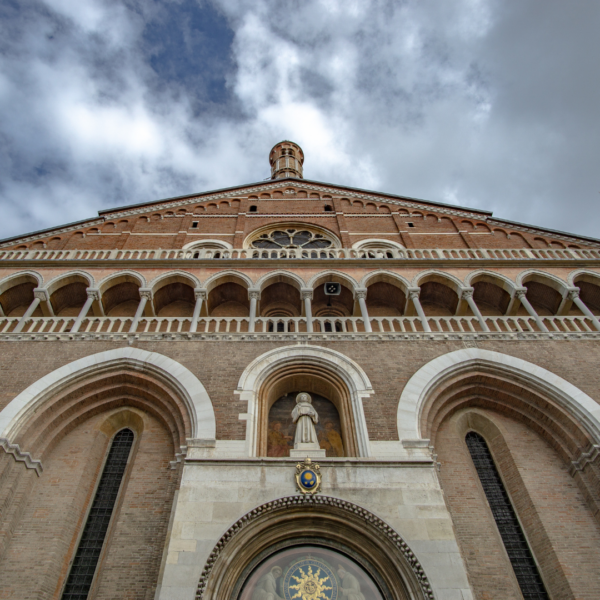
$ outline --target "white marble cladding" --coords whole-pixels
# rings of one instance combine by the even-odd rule
[[[454,533],[450,516],[445,504],[433,461],[408,462],[354,459],[319,460],[323,477],[322,493],[354,503],[377,515],[398,532],[417,556],[428,577],[437,600],[472,600],[472,594]],[[207,558],[220,538],[235,522],[257,506],[275,499],[297,494],[295,483],[295,461],[283,459],[247,459],[242,461],[230,460],[211,460],[186,463],[174,513],[164,568],[156,596],[157,600],[193,600],[199,579]]]

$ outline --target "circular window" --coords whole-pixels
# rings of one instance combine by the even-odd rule
[[[262,234],[251,242],[251,247],[257,248],[272,249],[309,248],[328,248],[332,246],[332,241],[326,238],[323,234],[307,230],[293,229],[281,229]]]
[[[240,600],[383,600],[383,596],[372,578],[363,567],[343,553],[329,548],[309,545],[304,545],[285,549],[270,556],[255,568],[245,582],[238,598]]]

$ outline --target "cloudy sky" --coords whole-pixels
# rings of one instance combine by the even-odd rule
[[[304,148],[306,178],[492,210],[496,216],[600,238],[600,3],[587,0],[412,0],[168,0],[3,0],[0,9],[0,237],[5,237],[94,216],[100,209],[259,181],[269,177],[268,151],[283,138],[295,140]]]

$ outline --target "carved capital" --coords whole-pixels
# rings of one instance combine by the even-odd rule
[[[517,288],[515,291],[515,296],[520,300],[521,300],[526,297],[527,291],[528,291],[526,287],[521,287],[523,288]]]
[[[573,301],[577,298],[579,298],[580,291],[580,287],[575,287],[567,290],[567,295],[569,299]]]
[[[419,288],[421,287],[416,287],[412,288],[408,288],[407,292],[410,299],[410,300],[414,300],[419,298],[421,289]]]
[[[466,287],[461,290],[461,295],[462,299],[467,300],[473,297],[474,289],[473,287]]]
[[[49,295],[47,290],[43,288],[36,288],[33,290],[34,298],[35,298],[45,302],[49,300]]]
[[[101,297],[101,293],[99,289],[95,288],[87,288],[86,292],[89,299],[90,298],[91,298],[95,301],[100,301]]]
[[[301,291],[301,296],[303,300],[308,299],[312,300],[313,298],[313,289],[311,288],[302,288]]]
[[[200,288],[195,288],[194,291],[195,299],[198,300],[206,301],[207,299],[208,292],[206,289]]]
[[[367,288],[359,288],[355,289],[355,295],[356,299],[361,299],[366,300],[367,294]]]
[[[146,299],[151,301],[153,297],[153,294],[151,289],[147,288],[139,288],[140,299],[141,298],[146,298]]]
[[[248,292],[248,296],[251,301],[253,299],[260,300],[261,295],[261,291],[258,289],[249,289]]]

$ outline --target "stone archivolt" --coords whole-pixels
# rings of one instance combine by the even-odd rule
[[[350,502],[338,498],[319,495],[299,495],[281,498],[264,504],[252,510],[241,518],[221,537],[208,557],[197,587],[196,600],[213,600],[231,597],[245,568],[265,549],[287,540],[301,539],[304,544],[312,539],[326,536],[331,543],[341,542],[359,556],[367,557],[386,584],[389,600],[406,600],[413,598],[423,600],[434,600],[434,594],[426,574],[415,554],[399,534],[381,519],[369,511]]]

